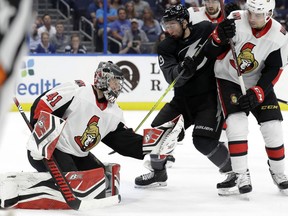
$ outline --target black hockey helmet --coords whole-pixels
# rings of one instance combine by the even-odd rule
[[[187,20],[188,23],[189,21],[189,13],[186,7],[180,4],[176,5],[174,5],[169,8],[166,9],[162,18],[162,22],[168,22],[166,21],[176,20],[181,23],[182,23],[183,20]]]
[[[96,71],[94,75],[94,86],[98,89],[102,91],[105,97],[109,102],[114,103],[119,95],[123,87],[124,77],[123,73],[119,66],[110,61],[106,62],[100,62]]]

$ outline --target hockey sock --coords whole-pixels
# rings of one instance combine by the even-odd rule
[[[154,154],[150,154],[151,163],[151,167],[155,170],[161,170],[165,169],[165,165],[167,161],[166,157],[161,157],[161,155]]]
[[[227,148],[223,144],[219,143],[217,147],[209,154],[207,156],[210,161],[217,166],[222,173],[228,172],[232,170],[230,156]]]

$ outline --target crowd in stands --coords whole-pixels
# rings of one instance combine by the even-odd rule
[[[106,0],[108,8],[107,15],[107,29],[109,52],[112,53],[128,54],[149,53],[156,53],[156,46],[165,36],[161,28],[160,20],[166,8],[185,1],[176,0]],[[52,22],[49,14],[45,14],[41,17],[38,17],[32,26],[31,33],[28,38],[31,53],[87,53],[86,47],[80,43],[83,38],[80,34],[74,33],[71,35],[66,32],[63,22],[59,21]],[[82,15],[94,25],[95,44],[94,51],[101,53],[103,50],[104,15],[103,0],[64,0],[73,10],[72,22],[74,32],[79,30],[79,24]],[[276,0],[276,11],[274,16],[287,30],[288,20],[288,0]],[[201,7],[205,0],[185,0],[186,7]],[[225,3],[237,1],[241,6],[245,7],[245,0],[225,0]],[[55,7],[58,0],[50,0]]]

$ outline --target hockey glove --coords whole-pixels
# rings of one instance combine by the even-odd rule
[[[241,110],[242,110],[247,113],[248,112],[252,110],[264,101],[264,92],[262,88],[258,86],[253,86],[255,87],[252,87],[246,91],[246,95],[244,95],[240,96],[238,100]]]
[[[224,45],[228,44],[229,40],[235,36],[236,29],[235,24],[235,20],[233,19],[225,19],[220,23],[219,23],[215,30],[212,32],[212,36],[214,43],[216,43],[218,45]]]
[[[194,59],[195,58],[189,57],[191,56],[186,56],[183,61],[179,63],[180,65],[180,69],[179,74],[183,69],[184,71],[184,72],[182,76],[182,77],[187,78],[191,78],[195,73],[197,69],[197,64]]]

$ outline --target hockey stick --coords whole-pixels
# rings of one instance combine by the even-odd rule
[[[72,189],[60,168],[59,167],[53,156],[52,156],[50,160],[48,160],[44,158],[43,161],[56,184],[63,197],[67,204],[71,209],[78,210],[92,209],[93,208],[102,207],[116,204],[120,202],[120,195],[99,199],[83,200],[78,199],[75,195]],[[33,129],[33,128],[24,112],[22,107],[16,97],[14,97],[13,100],[18,109],[26,124],[29,128],[32,133]]]
[[[245,86],[241,72],[237,61],[237,58],[235,46],[233,42],[232,38],[229,38],[229,41],[232,54],[233,58],[233,59],[237,73],[240,87],[241,87],[242,94],[245,95],[246,95],[246,91]],[[221,12],[222,13],[224,18],[226,18],[227,17],[225,13],[225,7],[224,2],[223,0],[219,0],[220,4]]]
[[[287,101],[277,98],[277,101],[288,105],[288,101]]]
[[[184,68],[173,81],[168,87],[163,94],[153,106],[149,112],[146,115],[137,127],[136,126],[135,132],[139,131],[138,130],[143,124],[151,114],[158,106],[163,99],[167,94],[174,86],[176,83],[180,78],[183,74],[184,72]],[[194,59],[198,56],[201,51],[206,43],[211,39],[209,38],[202,44],[200,44],[197,50],[193,56],[191,57]],[[113,151],[109,153],[109,156],[117,152]]]

